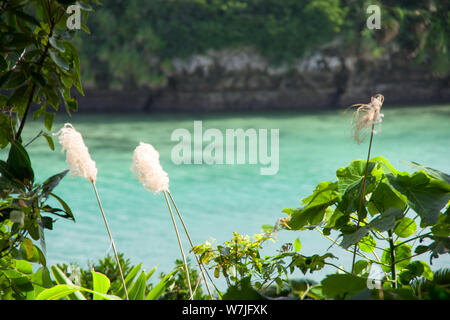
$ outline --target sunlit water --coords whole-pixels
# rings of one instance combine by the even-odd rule
[[[180,257],[178,246],[168,210],[162,194],[151,194],[144,189],[130,170],[133,150],[141,141],[153,144],[160,151],[162,165],[169,175],[171,191],[189,229],[194,243],[199,244],[214,238],[219,243],[231,238],[234,231],[250,235],[261,232],[262,224],[274,224],[278,218],[287,216],[281,212],[283,208],[298,206],[300,199],[309,195],[320,181],[336,180],[335,173],[337,169],[348,164],[353,159],[365,159],[367,151],[367,142],[358,146],[351,138],[350,115],[336,111],[312,114],[293,113],[209,114],[141,114],[135,115],[77,114],[71,119],[61,115],[55,119],[54,132],[69,120],[81,132],[98,169],[98,189],[118,250],[134,263],[142,262],[147,271],[159,264],[158,270],[168,272],[173,268],[175,259]],[[279,128],[279,170],[276,175],[268,176],[260,175],[261,165],[175,165],[171,160],[171,151],[176,142],[171,141],[171,133],[178,128],[185,128],[193,132],[193,120],[203,120],[203,128],[217,128],[225,134],[225,129],[249,128],[262,129]],[[414,161],[450,173],[450,106],[391,109],[385,105],[382,131],[375,136],[371,156],[385,156],[397,169],[412,171],[399,160]],[[68,175],[54,191],[71,206],[76,218],[75,223],[60,218],[54,225],[54,230],[46,231],[47,259],[49,264],[76,262],[82,266],[102,258],[108,253],[112,254],[104,224],[91,185],[80,177],[72,178]],[[29,151],[38,181],[66,169],[65,157],[60,151],[60,146],[55,139],[56,150],[52,152],[42,137],[30,145]],[[332,243],[315,231],[281,231],[275,244],[269,244],[264,250],[264,254],[273,254],[285,243],[300,238],[304,255],[324,254]],[[349,268],[352,255],[334,246],[330,251],[340,258],[333,263]],[[23,135],[26,141],[41,129],[43,123],[29,122]],[[320,280],[324,274],[335,270],[329,267],[321,272],[305,275],[311,279]],[[450,265],[447,256],[434,261],[433,269]],[[6,158],[6,151],[2,151],[1,158]],[[186,252],[189,246],[186,240],[184,244]]]

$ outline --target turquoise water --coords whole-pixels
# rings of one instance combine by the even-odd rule
[[[142,262],[147,271],[157,265],[160,271],[170,271],[179,255],[179,251],[169,214],[162,194],[152,194],[144,190],[130,170],[133,150],[141,141],[152,144],[160,151],[162,167],[169,173],[171,191],[189,229],[195,245],[214,238],[219,243],[231,238],[233,231],[250,235],[260,232],[262,224],[274,224],[277,219],[286,215],[281,212],[283,208],[298,206],[300,199],[310,194],[320,181],[335,180],[336,169],[348,164],[353,159],[365,159],[368,143],[358,145],[351,138],[350,114],[335,111],[313,114],[291,113],[172,114],[121,115],[99,114],[77,114],[71,119],[65,116],[58,116],[54,125],[55,132],[68,120],[82,133],[91,155],[97,164],[98,176],[97,186],[118,250],[134,263]],[[193,132],[193,120],[202,120],[204,129],[215,128],[220,130],[242,128],[279,129],[279,170],[276,175],[268,176],[260,175],[260,165],[176,165],[171,162],[171,150],[177,144],[169,139],[176,128],[185,128]],[[385,157],[400,170],[412,171],[399,160],[414,161],[450,173],[450,106],[390,109],[386,106],[383,111],[385,115],[381,132],[375,136],[372,155]],[[46,232],[48,262],[52,264],[76,262],[84,266],[112,253],[105,228],[90,184],[80,177],[72,178],[67,176],[54,191],[71,206],[76,218],[76,223],[59,219],[54,226],[54,230]],[[58,143],[54,152],[49,149],[44,139],[40,138],[30,145],[30,154],[38,182],[66,168],[65,158]],[[324,254],[331,243],[316,231],[295,232],[285,231],[279,233],[277,243],[268,245],[263,253],[272,254],[286,242],[293,242],[298,236],[302,243],[302,252],[307,255],[317,253]],[[333,247],[330,251],[340,258],[334,262],[348,268],[351,256],[343,250]],[[25,142],[38,132],[43,124],[30,121],[24,133]],[[433,268],[449,264],[450,260],[445,256],[433,263]],[[332,269],[306,276],[318,280]],[[0,157],[5,158],[5,150]]]

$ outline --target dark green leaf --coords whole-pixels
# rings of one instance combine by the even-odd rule
[[[28,154],[21,144],[14,140],[11,144],[10,150],[7,162],[8,166],[8,170],[13,177],[18,180],[25,184],[32,184],[34,180],[34,173],[31,167],[31,162]]]
[[[75,219],[72,212],[70,208],[64,200],[52,193],[50,193],[48,194],[54,197],[54,198],[58,200],[58,201],[62,206],[64,210],[64,212],[68,215],[66,216],[74,221],[75,221]]]
[[[10,70],[4,73],[0,76],[0,88],[3,88],[4,84],[7,83],[11,76],[12,76],[13,72],[14,71]]]
[[[23,72],[19,71],[16,71],[12,73],[12,74],[9,78],[9,80],[6,85],[3,86],[4,89],[12,89],[17,88],[22,85],[24,84],[27,79]]]
[[[53,224],[54,220],[50,217],[42,216],[44,217],[41,217],[42,224],[44,228],[51,230],[53,229]]]
[[[16,16],[17,17],[36,26],[39,26],[40,24],[38,20],[34,17],[26,13],[19,9],[15,10],[12,10]]]
[[[26,84],[16,89],[10,96],[8,100],[8,105],[10,106],[17,107],[20,113],[22,113],[25,107],[29,97],[30,87]]]
[[[77,1],[76,3],[82,10],[87,11],[93,11],[92,7],[88,4],[81,1]]]
[[[387,184],[381,181],[371,195],[369,203],[373,204],[377,212],[383,213],[389,209],[394,208],[399,209],[403,211],[406,206],[406,201],[399,195]]]
[[[291,218],[288,224],[291,229],[296,230],[300,229],[307,225],[317,225],[321,223],[324,217],[327,208],[338,201],[339,197],[337,189],[337,183],[327,182],[322,182],[317,186],[312,195],[302,200],[302,203],[306,205],[300,209],[292,209],[291,214]]]
[[[8,67],[8,65],[4,57],[0,53],[0,72],[1,72],[5,71]],[[1,88],[1,84],[0,86]]]
[[[227,291],[223,296],[223,300],[268,300],[266,298],[253,288],[250,281],[250,277],[244,277],[238,284],[230,286]]]
[[[65,48],[62,41],[57,39],[55,36],[51,36],[53,37],[49,38],[49,42],[52,46],[54,48],[60,51],[61,52],[65,52]]]
[[[66,170],[62,172],[54,175],[46,180],[42,185],[42,195],[46,197],[47,197],[60,182],[65,176],[69,171],[70,170]]]
[[[45,126],[48,131],[51,131],[55,115],[55,113],[53,112],[45,112],[44,115],[44,122]]]
[[[384,212],[384,214],[380,215],[379,215],[370,222],[369,225],[372,228],[374,228],[381,232],[384,232],[394,228],[397,218],[398,220],[401,216],[402,218],[403,213],[400,209],[392,208]]]
[[[61,57],[58,52],[53,50],[49,50],[49,54],[53,61],[61,68],[66,71],[70,70],[69,69],[69,66],[66,60]]]
[[[44,87],[46,86],[46,82],[42,75],[38,73],[34,72],[31,72],[31,76],[33,79],[39,86]]]
[[[367,280],[350,274],[332,274],[334,275],[329,275],[321,282],[322,286],[322,291],[325,296],[329,298],[340,299],[345,299],[350,297],[358,293],[367,288]]]
[[[363,237],[367,235],[369,231],[367,227],[362,227],[350,234],[345,234],[344,233],[342,243],[341,241],[340,246],[346,249],[352,245],[353,245],[360,241]]]
[[[450,192],[440,184],[435,179],[431,180],[425,173],[419,172],[412,175],[407,174],[399,174],[395,176],[391,174],[387,175],[389,182],[394,188],[407,197],[408,204],[421,218],[422,222],[429,225],[433,225],[437,222],[439,213],[445,206],[448,202],[450,198]]]

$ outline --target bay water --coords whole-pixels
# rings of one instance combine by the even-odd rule
[[[81,132],[98,169],[97,187],[118,249],[134,264],[141,262],[147,271],[158,265],[158,272],[170,272],[180,255],[171,220],[163,194],[152,194],[145,190],[130,170],[134,148],[141,142],[150,143],[160,152],[160,161],[170,180],[170,189],[189,229],[194,245],[209,241],[218,244],[230,239],[233,232],[250,235],[261,232],[261,226],[265,224],[274,225],[278,218],[285,218],[284,208],[299,207],[301,199],[311,194],[317,184],[322,181],[336,181],[336,170],[348,164],[354,159],[365,159],[367,155],[368,141],[358,145],[352,139],[351,114],[337,110],[311,113],[288,112],[254,113],[168,114],[74,114],[71,119],[65,115],[57,115],[53,128],[54,133],[69,121]],[[375,134],[371,157],[384,156],[399,170],[413,172],[400,160],[414,161],[450,174],[450,105],[439,106],[407,107],[395,108],[383,107],[384,118],[381,132]],[[196,120],[202,120],[203,129],[216,128],[225,134],[225,129],[279,129],[279,169],[276,175],[260,175],[261,164],[225,164],[221,165],[195,164],[174,164],[171,160],[171,151],[178,142],[170,141],[173,130],[184,128],[192,132]],[[76,223],[58,218],[52,230],[45,230],[48,264],[77,262],[82,268],[112,253],[105,228],[92,187],[88,181],[79,177],[71,178],[69,173],[54,191],[69,204],[76,218]],[[280,231],[276,243],[268,243],[262,252],[268,255],[275,254],[285,242],[293,243],[297,236],[302,244],[301,254],[309,255],[331,252],[338,257],[333,263],[350,269],[351,254],[336,246],[329,248],[332,243],[316,231]],[[55,138],[55,151],[50,150],[44,138],[39,138],[28,147],[37,181],[42,182],[48,177],[66,169],[65,155],[61,154],[61,147]],[[24,132],[24,142],[30,140],[44,125],[39,121],[29,121]],[[322,271],[304,276],[319,282],[325,274],[335,271],[331,266]],[[432,269],[449,266],[450,259],[445,255],[433,261]],[[1,150],[1,159],[7,158],[6,150]],[[189,249],[188,240],[183,240],[185,251]],[[190,255],[193,266],[196,259]]]

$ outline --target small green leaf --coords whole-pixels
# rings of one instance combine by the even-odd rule
[[[376,242],[374,238],[370,235],[365,235],[358,243],[359,248],[364,252],[369,253],[370,253],[374,251],[376,246]]]
[[[31,263],[27,262],[29,261],[21,260],[15,260],[15,268],[22,273],[28,274],[32,274],[33,272]]]
[[[57,39],[55,36],[53,36],[49,38],[49,42],[52,46],[54,48],[60,51],[61,52],[65,52],[65,48],[62,41]]]
[[[137,264],[139,265],[134,266],[126,276],[125,279],[125,283],[128,289],[130,287],[134,279],[138,273],[142,265],[142,263]],[[118,291],[117,291],[119,296],[124,297],[125,297],[125,291],[123,287],[123,284],[121,284],[121,285]]]
[[[408,265],[411,260],[411,252],[412,254],[411,246],[406,244],[403,244],[395,247],[394,252],[395,265],[396,269],[402,269],[407,265]],[[381,261],[384,265],[382,267],[384,271],[389,272],[390,268],[386,266],[385,265],[387,265],[391,266],[392,262],[391,255],[391,250],[390,248],[386,248],[383,252]]]
[[[398,221],[394,229],[394,233],[398,235],[399,237],[406,238],[410,236],[415,233],[417,226],[413,219],[406,217],[405,217]]]
[[[355,274],[360,275],[365,273],[369,273],[371,264],[368,261],[364,260],[360,260],[356,262],[354,266],[354,270]]]
[[[93,279],[93,290],[97,293],[94,293],[93,298],[93,300],[105,300],[104,296],[99,295],[99,293],[103,294],[107,293],[110,287],[110,281],[104,274],[97,272],[93,269],[91,271]]]
[[[49,193],[49,195],[53,196],[62,206],[64,210],[64,212],[68,215],[66,216],[74,221],[75,221],[74,215],[73,214],[70,208],[64,200],[52,193]]]
[[[51,266],[51,270],[56,282],[56,283],[61,285],[64,284],[69,285],[73,285],[72,281],[71,281],[59,267],[55,266]],[[68,294],[70,300],[86,300],[85,296],[79,291],[75,291]]]
[[[145,300],[157,300],[163,294],[166,287],[168,283],[176,271],[173,271],[167,275],[156,285],[154,287],[149,293],[146,297]]]
[[[32,240],[28,238],[26,238],[22,241],[22,245],[25,250],[27,255],[27,259],[29,259],[33,258],[34,254],[34,246]]]
[[[144,271],[143,270],[137,279],[129,290],[128,295],[130,300],[144,300],[145,295],[146,281],[146,275]]]
[[[300,241],[299,238],[296,238],[294,242],[294,249],[297,253],[298,252],[300,251],[302,246]]]
[[[434,275],[430,267],[427,263],[423,261],[419,261],[422,265],[424,269],[422,275],[424,277],[429,280],[433,280],[434,276]]]
[[[70,170],[66,170],[64,171],[59,173],[52,176],[45,181],[42,185],[42,194],[47,197],[60,182],[65,176],[69,171]]]
[[[69,66],[67,62],[60,56],[58,52],[53,50],[49,50],[49,54],[53,61],[61,68],[66,71],[70,70],[69,69]]]
[[[273,231],[274,230],[274,226],[272,225],[265,224],[261,226],[262,231],[266,233],[269,233]]]
[[[45,126],[48,131],[52,131],[51,130],[53,123],[55,115],[55,113],[51,112],[45,112],[44,115],[44,122]]]
[[[45,133],[43,135],[47,142],[51,150],[55,150],[55,147],[52,136],[49,135]]]

